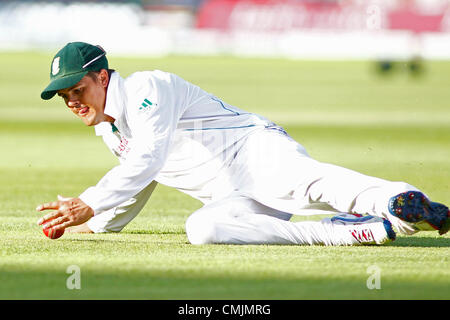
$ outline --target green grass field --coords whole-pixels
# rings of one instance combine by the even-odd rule
[[[450,299],[450,235],[438,236],[437,232],[420,232],[413,236],[400,236],[393,244],[377,247],[246,246],[220,245],[193,246],[188,244],[183,225],[189,214],[200,207],[200,203],[175,190],[160,185],[140,215],[118,234],[77,235],[67,234],[55,241],[46,239],[36,222],[40,216],[34,209],[38,204],[56,199],[57,195],[76,196],[95,183],[117,162],[91,128],[86,127],[70,113],[57,98],[46,103],[40,99],[40,93],[47,83],[52,53],[0,53],[0,299]],[[137,70],[159,69],[176,73],[242,109],[261,114],[280,124],[317,159],[390,180],[406,181],[420,188],[434,200],[450,204],[450,62],[428,62],[423,77],[411,77],[401,65],[397,73],[384,76],[375,73],[372,62],[313,62],[270,59],[241,59],[230,57],[172,57],[151,59],[110,57],[110,64],[125,77]],[[66,286],[69,265],[78,265],[81,271],[81,290],[69,290]],[[381,269],[381,289],[369,290],[366,285],[368,267],[374,265]]]

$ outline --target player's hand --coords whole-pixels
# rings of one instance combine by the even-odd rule
[[[87,221],[94,216],[94,210],[78,198],[63,198],[58,195],[58,201],[42,204],[35,209],[40,212],[46,210],[55,210],[38,220],[38,225],[43,225],[43,229],[52,228],[55,230],[59,230],[67,228],[67,227],[79,225]]]

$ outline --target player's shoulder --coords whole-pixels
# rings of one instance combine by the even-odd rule
[[[189,84],[178,76],[172,73],[159,70],[153,70],[151,71],[141,71],[133,73],[124,80],[124,86],[128,96],[135,96],[148,95],[149,93],[161,95],[162,94],[169,94],[178,93]]]
[[[150,71],[139,71],[133,73],[125,79],[125,85],[128,87],[139,86],[146,83],[151,82],[165,82],[169,83],[173,81],[178,77],[172,73],[159,70],[152,70]]]

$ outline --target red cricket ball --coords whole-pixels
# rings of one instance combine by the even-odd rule
[[[57,239],[61,237],[64,233],[64,229],[60,230],[55,230],[52,228],[46,228],[48,229],[43,229],[43,232],[48,238],[53,239]]]

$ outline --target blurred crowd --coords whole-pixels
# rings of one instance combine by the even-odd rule
[[[137,52],[148,54],[186,53],[191,54],[226,54],[327,58],[350,58],[393,57],[400,58],[422,56],[429,58],[444,59],[450,58],[450,0],[58,0],[1,0],[0,5],[0,49],[35,48],[57,47],[68,40],[75,39],[103,43],[120,52],[129,53]]]

